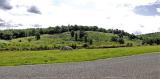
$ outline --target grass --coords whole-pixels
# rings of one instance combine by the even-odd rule
[[[140,47],[136,47],[120,48],[100,49],[83,49],[68,51],[54,50],[36,51],[4,51],[0,52],[0,66],[9,66],[22,65],[39,64],[59,63],[74,62],[88,61],[100,59],[112,58],[115,57],[126,56],[138,54],[141,54],[155,52],[160,52],[160,46],[144,46]]]
[[[159,38],[160,36],[160,32],[155,32],[157,33],[152,33],[139,35],[137,35],[146,39],[147,38]]]

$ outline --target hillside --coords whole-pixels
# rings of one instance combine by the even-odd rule
[[[154,32],[156,33],[152,33],[139,35],[137,36],[142,39],[142,45],[160,45],[160,32]]]
[[[54,49],[58,49],[63,46],[73,46],[75,45],[80,48],[83,48],[84,44],[87,44],[84,42],[84,38],[83,36],[82,40],[75,41],[75,38],[71,36],[70,32],[64,32],[66,33],[56,34],[47,34],[41,35],[41,39],[36,41],[35,36],[26,37],[18,38],[6,41],[7,40],[1,40],[0,43],[0,49],[3,50],[3,49],[8,50],[43,50]],[[118,42],[111,41],[111,40],[113,37],[117,37],[118,39],[118,35],[110,33],[97,32],[93,31],[86,31],[86,34],[88,37],[87,36],[88,42],[90,38],[91,40],[92,38],[93,44],[88,46],[94,48],[94,47],[98,48],[96,47],[101,47],[106,46],[104,47],[115,46],[122,46],[128,44],[126,43],[131,43],[135,45],[138,45],[142,42],[139,40],[129,40],[128,37],[123,37],[125,42],[123,43],[125,44],[121,44]],[[89,44],[89,42],[86,43]]]
[[[146,38],[160,38],[160,32],[155,32],[157,33],[152,33],[139,35],[141,37],[145,39]]]

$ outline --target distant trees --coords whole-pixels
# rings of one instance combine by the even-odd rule
[[[112,37],[111,40],[113,42],[119,42],[120,44],[124,44],[125,42],[123,38],[116,37]]]
[[[9,31],[4,31],[6,32],[2,32],[1,31],[0,36],[1,39],[10,40],[13,38],[13,34]]]
[[[103,28],[99,28],[96,26],[90,26],[74,25],[70,25],[66,26],[62,25],[63,26],[58,26],[46,28],[39,28],[23,29],[19,30],[17,29],[1,30],[0,31],[0,39],[9,40],[16,38],[31,36],[35,36],[36,32],[39,32],[41,34],[57,34],[67,32],[71,32],[71,36],[74,37],[75,33],[73,32],[80,31],[80,33],[78,33],[78,37],[82,40],[85,35],[85,31],[94,31],[107,33],[111,33],[119,35],[121,37],[125,36],[129,36],[130,34],[126,32],[122,31],[124,30],[113,29],[109,29],[107,30]],[[132,36],[131,37],[132,39]]]
[[[93,40],[88,38],[88,36],[86,32],[84,31],[79,30],[81,31],[73,31],[73,29],[70,33],[72,38],[73,36],[75,41],[79,41],[83,42],[84,40],[84,44],[83,47],[85,47],[93,44]]]
[[[151,45],[155,44],[160,45],[160,38],[145,38],[147,39],[143,39],[142,44],[143,45],[147,44]]]
[[[129,36],[130,34],[126,32],[123,31],[125,30],[113,29],[109,29],[105,31],[108,33],[111,33],[120,35],[125,36]]]
[[[133,34],[131,34],[128,36],[130,40],[137,39],[139,38],[135,35]]]

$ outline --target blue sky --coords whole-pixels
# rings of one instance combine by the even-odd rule
[[[44,27],[59,25],[77,24],[80,25],[96,25],[107,29],[110,28],[115,28],[122,29],[128,32],[133,33],[145,33],[156,32],[160,31],[160,1],[158,0],[0,0],[0,29],[4,29],[9,28],[4,26],[10,26],[14,25],[18,27],[9,27],[12,28],[30,28],[34,26],[30,26],[35,24],[37,25],[41,25]]]

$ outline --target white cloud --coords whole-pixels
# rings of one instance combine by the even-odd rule
[[[0,10],[0,18],[17,23],[28,24],[42,24],[47,26],[48,25],[62,25],[62,24],[66,25],[71,24],[90,25],[97,25],[104,28],[116,28],[123,29],[131,33],[138,32],[136,31],[141,31],[144,33],[159,31],[158,29],[160,25],[160,16],[145,16],[139,15],[133,12],[134,7],[140,5],[145,5],[150,4],[156,1],[157,0],[58,0],[58,2],[55,0],[10,0],[10,5],[14,7],[10,10],[4,11],[5,10]],[[42,13],[40,14],[36,14],[28,12],[27,13],[27,9],[32,6],[36,6]],[[143,28],[140,26],[144,26]]]

